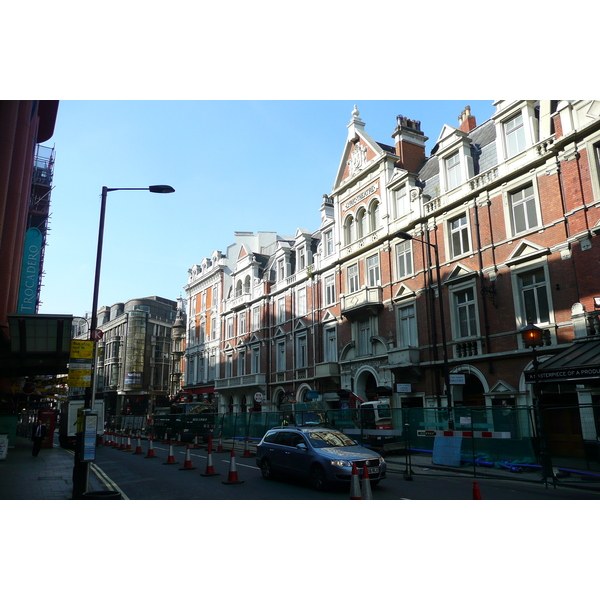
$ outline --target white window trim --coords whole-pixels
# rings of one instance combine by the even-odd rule
[[[530,174],[511,182],[510,186],[503,190],[502,195],[503,206],[506,228],[506,236],[507,240],[520,238],[532,232],[543,231],[545,229],[543,222],[540,201],[538,183],[538,178]],[[535,202],[536,213],[538,220],[538,226],[517,233],[514,232],[512,207],[511,202],[511,195],[531,184],[533,187],[533,191]]]
[[[335,273],[330,273],[324,275],[322,279],[323,285],[323,306],[331,306],[335,304],[337,299],[336,290],[336,280]],[[328,288],[327,281],[329,278],[333,279],[333,286],[330,286],[333,288],[332,301],[328,302],[327,294]]]
[[[414,299],[400,302],[395,305],[396,329],[397,344],[399,348],[405,348],[418,347],[418,333],[419,328],[418,326],[417,305]],[[415,343],[414,345],[402,343],[401,336],[401,310],[411,306],[414,312],[415,332]]]
[[[365,264],[366,282],[369,287],[381,287],[382,283],[381,264],[380,257],[378,252],[370,255],[365,258]],[[371,272],[373,269],[369,265],[369,260],[375,258],[376,260],[377,281],[375,283],[371,283]]]
[[[474,281],[471,279],[461,284],[449,285],[448,288],[451,310],[451,327],[453,338],[454,340],[461,341],[476,339],[481,337],[480,319],[479,310],[478,292],[477,287]],[[473,292],[473,299],[475,310],[475,326],[476,332],[469,336],[459,336],[459,329],[456,299],[456,294],[467,289],[471,289]]]
[[[549,323],[536,323],[540,328],[549,327],[553,335],[552,326],[556,323],[552,299],[551,286],[547,257],[545,256],[537,260],[525,263],[521,263],[517,266],[511,267],[511,274],[513,298],[515,309],[515,325],[518,330],[528,325],[526,320],[525,309],[522,299],[519,283],[519,277],[521,274],[543,268],[546,284],[548,302],[549,318]]]
[[[470,212],[467,207],[462,207],[462,209],[454,214],[448,216],[445,223],[446,236],[445,237],[446,255],[453,261],[457,260],[463,257],[472,255],[474,252],[473,248],[472,231],[470,217]],[[463,216],[463,214],[466,218],[466,227],[468,235],[469,248],[468,251],[455,255],[454,255],[453,250],[452,235],[451,222]]]

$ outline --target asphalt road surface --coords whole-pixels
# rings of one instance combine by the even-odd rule
[[[182,470],[186,463],[186,446],[173,446],[173,460],[178,464],[168,464],[169,446],[154,443],[155,458],[146,458],[147,447],[144,443],[143,453],[127,452],[106,446],[99,446],[93,469],[107,485],[121,492],[125,499],[136,500],[341,500],[350,498],[348,486],[322,492],[314,491],[305,483],[282,479],[265,481],[253,458],[243,458],[243,447],[236,450],[236,475],[232,474],[230,451],[211,454],[215,476],[206,476],[208,464],[206,449],[191,449],[189,456],[193,469]],[[448,475],[442,472],[415,469],[413,481],[405,481],[403,474],[403,465],[388,463],[388,478],[372,491],[373,500],[473,500],[474,478]],[[555,488],[536,482],[479,478],[477,482],[483,500],[600,500],[600,492],[559,486]],[[232,477],[242,483],[224,485]]]

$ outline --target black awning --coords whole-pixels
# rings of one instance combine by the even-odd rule
[[[600,378],[600,340],[574,342],[569,348],[540,364],[537,371],[538,382],[580,381]],[[532,384],[535,380],[535,374],[532,369],[525,372],[526,381]]]

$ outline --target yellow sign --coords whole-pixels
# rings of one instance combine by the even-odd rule
[[[70,387],[90,387],[91,379],[91,370],[76,369],[78,370],[69,370],[67,384]]]
[[[71,340],[70,353],[70,358],[89,359],[91,360],[93,357],[94,345],[94,341],[76,340]]]

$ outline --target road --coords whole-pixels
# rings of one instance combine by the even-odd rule
[[[253,458],[243,458],[243,447],[236,450],[236,471],[239,484],[225,485],[230,476],[231,462],[230,451],[212,454],[212,462],[216,476],[205,476],[207,469],[207,449],[191,449],[189,458],[194,469],[182,470],[186,461],[186,446],[173,446],[173,457],[176,464],[166,464],[170,449],[164,444],[154,444],[155,458],[146,458],[148,444],[144,443],[142,455],[99,445],[95,463],[92,468],[109,485],[114,486],[129,500],[340,500],[349,498],[347,487],[318,493],[304,484],[287,480],[264,481]],[[403,464],[388,463],[388,477],[373,492],[373,500],[473,500],[473,478],[452,476],[441,472],[414,469],[415,474],[412,481],[406,481],[403,476]],[[600,500],[600,492],[551,486],[547,488],[539,482],[491,479],[480,477],[477,481],[483,500]]]

